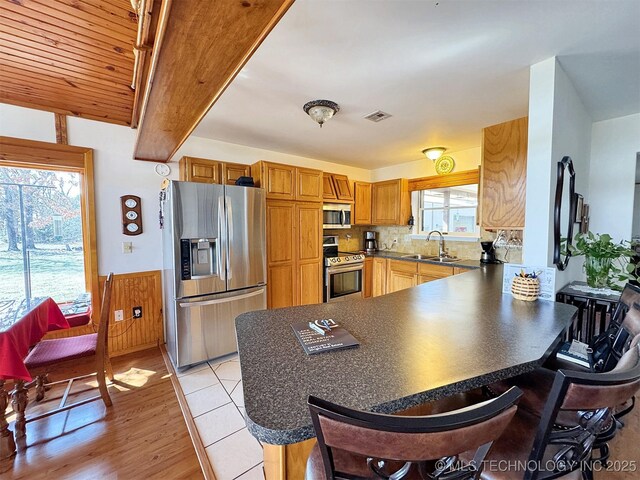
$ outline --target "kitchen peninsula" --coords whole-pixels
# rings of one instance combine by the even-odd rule
[[[545,301],[523,302],[502,294],[502,266],[488,266],[376,298],[246,313],[236,318],[236,324],[248,428],[264,445],[266,478],[301,478],[312,442],[300,443],[315,436],[306,403],[309,394],[353,408],[385,413],[392,413],[532,370],[555,348],[578,311],[572,306]],[[347,329],[360,343],[360,347],[306,356],[290,326],[292,322],[330,318]]]

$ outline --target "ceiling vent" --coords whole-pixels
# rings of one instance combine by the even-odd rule
[[[376,123],[386,119],[390,118],[392,115],[379,110],[363,117],[366,119]]]

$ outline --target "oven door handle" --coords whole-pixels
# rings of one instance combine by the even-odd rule
[[[327,267],[327,273],[330,274],[363,270],[363,264],[357,264],[359,265],[349,266],[348,266]]]

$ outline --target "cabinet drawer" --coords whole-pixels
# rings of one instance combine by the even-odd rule
[[[389,260],[389,269],[392,271],[415,274],[418,272],[418,264],[415,262],[399,260]]]
[[[429,264],[423,263],[418,263],[418,273],[421,275],[436,278],[444,278],[450,276],[454,274],[454,267]]]

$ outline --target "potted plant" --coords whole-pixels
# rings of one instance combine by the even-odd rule
[[[631,264],[629,259],[637,254],[632,248],[631,242],[624,240],[616,244],[608,234],[596,234],[589,232],[585,234],[580,233],[576,235],[574,245],[569,245],[569,250],[572,256],[585,256],[584,268],[587,278],[587,283],[590,287],[599,288],[609,287],[620,291],[619,281],[625,283],[630,280],[637,279],[635,273],[635,265]]]

